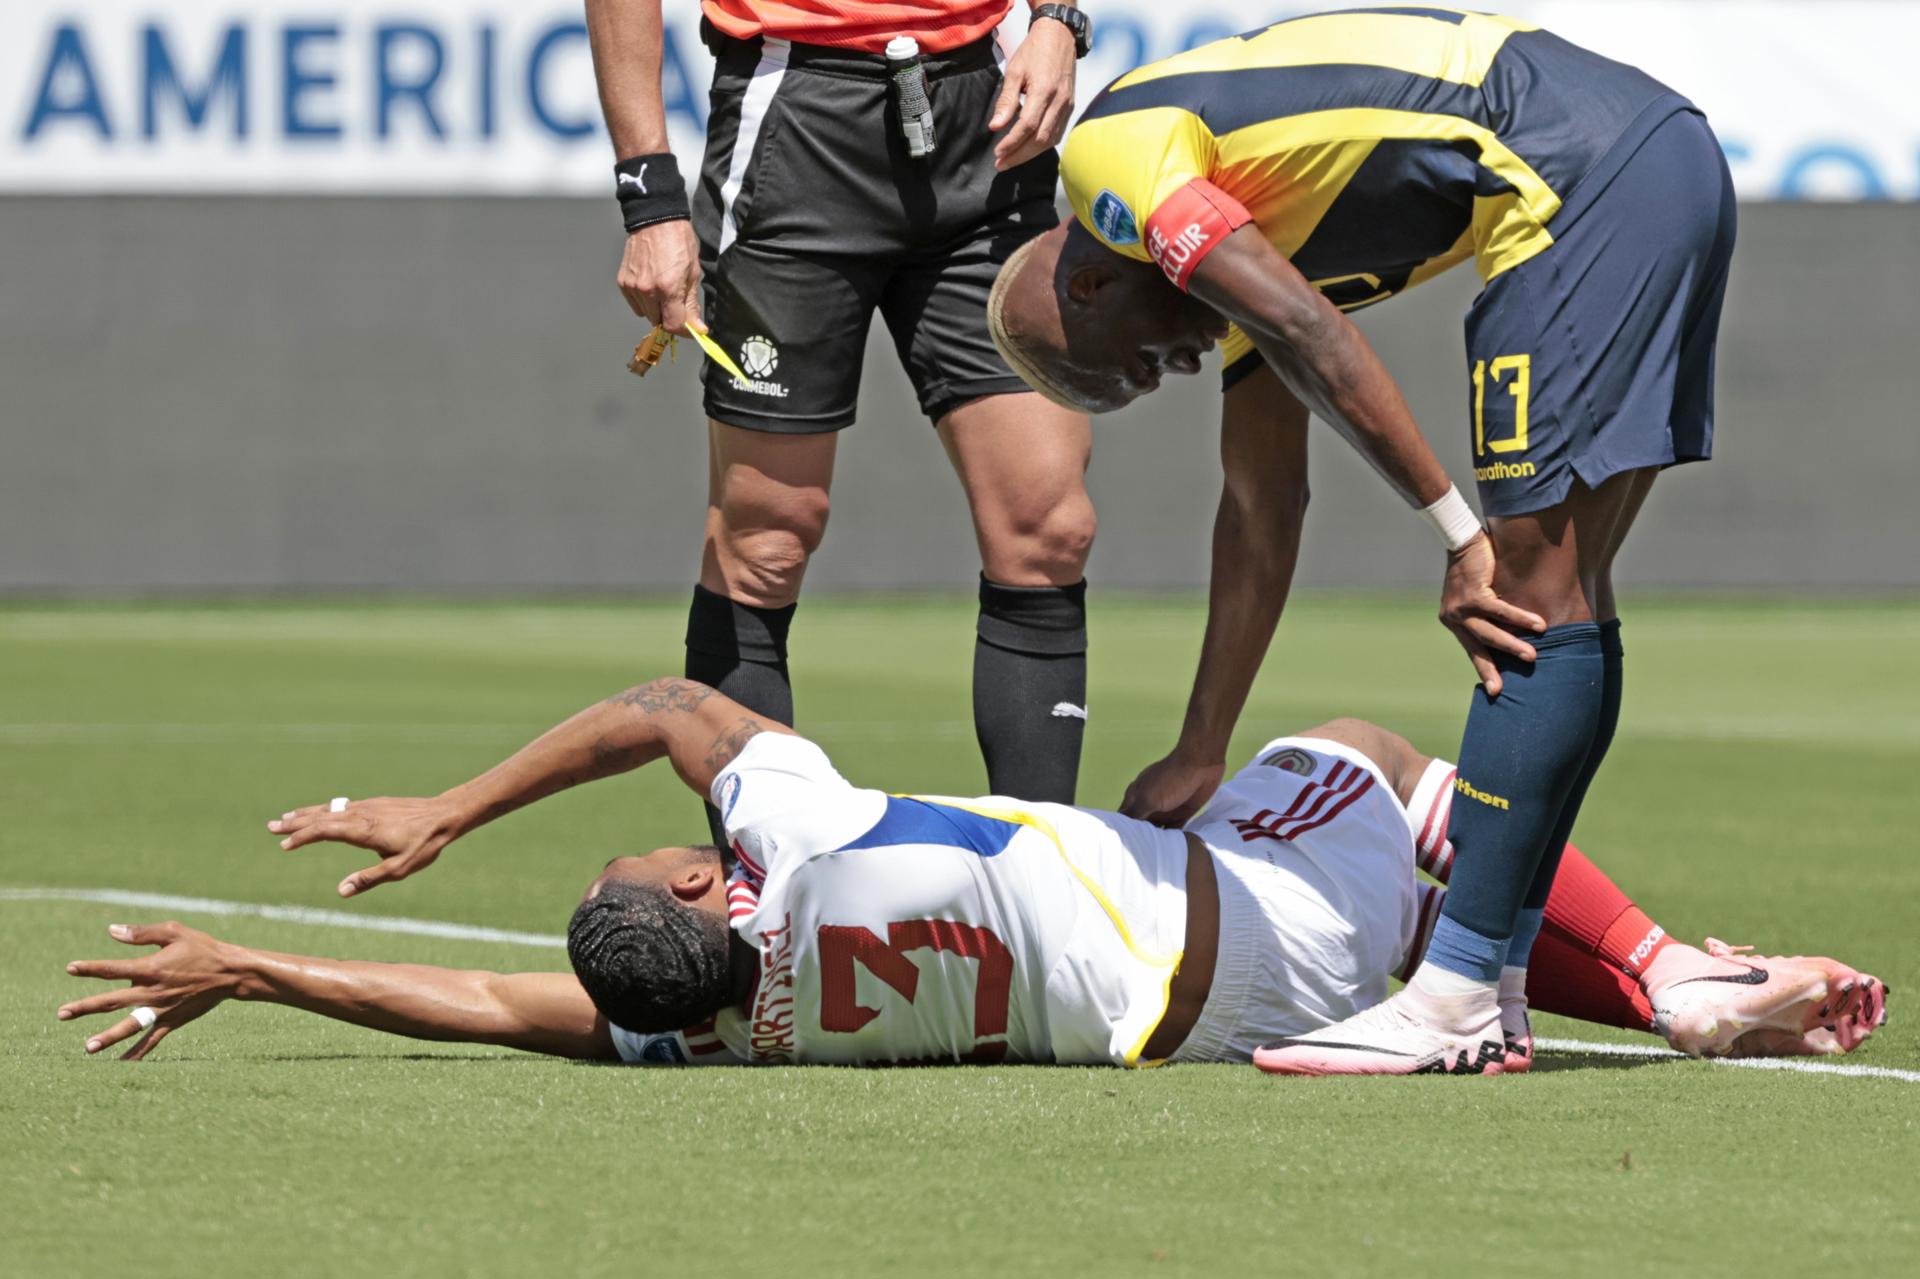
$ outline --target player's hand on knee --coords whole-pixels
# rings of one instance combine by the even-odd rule
[[[628,235],[616,280],[623,296],[634,313],[677,334],[687,334],[689,321],[699,321],[699,288],[701,276],[697,243],[690,220],[677,219],[644,226]]]
[[[1489,697],[1498,697],[1504,685],[1494,657],[1502,653],[1526,663],[1536,659],[1533,646],[1514,631],[1537,633],[1547,629],[1544,618],[1502,600],[1493,587],[1496,562],[1491,539],[1483,532],[1465,546],[1449,555],[1439,618],[1466,651]]]
[[[1177,750],[1143,770],[1126,790],[1120,810],[1123,815],[1167,827],[1179,827],[1200,810],[1218,787],[1224,775],[1224,763],[1189,760]]]
[[[1001,171],[1012,169],[1058,144],[1071,117],[1074,101],[1075,41],[1069,29],[1061,22],[1047,21],[1034,24],[1004,68],[1003,82],[988,123],[990,133],[1013,126],[995,145],[995,169]]]
[[[282,836],[281,847],[289,851],[318,842],[338,842],[377,853],[382,861],[343,878],[337,890],[341,897],[350,897],[381,884],[405,878],[431,865],[445,848],[465,830],[459,807],[443,797],[427,798],[380,798],[298,808],[266,824],[269,832]]]
[[[156,953],[129,959],[75,961],[67,966],[68,975],[106,980],[127,980],[130,985],[63,1004],[56,1013],[61,1021],[113,1011],[129,1010],[127,1015],[86,1039],[85,1051],[91,1055],[138,1035],[138,1041],[122,1056],[130,1061],[144,1058],[165,1036],[239,993],[240,976],[226,945],[206,934],[174,922],[151,925],[112,925],[108,934],[126,945],[161,947]]]

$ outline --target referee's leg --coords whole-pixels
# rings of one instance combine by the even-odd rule
[[[1087,715],[1085,568],[1096,530],[1095,512],[1083,481],[1092,446],[1089,419],[1026,391],[985,396],[960,404],[939,417],[936,427],[967,493],[983,566],[974,675],[974,719],[992,792],[1038,801],[1072,803]]]
[[[838,433],[783,434],[739,428],[709,418],[709,495],[700,578],[690,610],[686,641],[686,676],[714,687],[752,711],[786,725],[794,721],[794,708],[787,662],[787,638],[805,570],[825,531]],[[719,815],[709,806],[707,816],[715,845],[726,843]]]

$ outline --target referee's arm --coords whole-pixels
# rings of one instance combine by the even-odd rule
[[[600,101],[617,160],[671,156],[661,89],[663,26],[661,0],[586,0],[586,16]],[[686,333],[689,321],[698,322],[700,272],[697,243],[690,222],[683,212],[630,230],[616,281],[633,312],[676,333]]]
[[[1006,63],[1002,87],[988,124],[989,132],[1007,131],[995,147],[995,168],[1005,172],[1058,145],[1066,130],[1074,107],[1076,41],[1070,29],[1058,20],[1031,21],[1026,36]],[[1030,10],[1048,2],[1075,9],[1074,0],[1029,0]]]

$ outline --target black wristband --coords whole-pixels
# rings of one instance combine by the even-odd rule
[[[625,229],[630,232],[655,223],[689,218],[689,211],[686,188],[676,160],[670,152],[632,157],[615,164],[617,198],[621,207]]]

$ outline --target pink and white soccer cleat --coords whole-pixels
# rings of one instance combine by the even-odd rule
[[[1823,1056],[1850,1053],[1862,1045],[1887,1019],[1888,986],[1873,976],[1862,974],[1837,961],[1823,958],[1793,957],[1784,961],[1767,960],[1759,961],[1831,966],[1828,982],[1831,996],[1817,1011],[1817,1023],[1803,1030],[1760,1028],[1741,1035],[1731,1045],[1727,1055],[1737,1057]],[[1733,947],[1709,937],[1707,951],[1717,957],[1735,956],[1751,951],[1752,947]]]
[[[1427,1015],[1418,992],[1408,989],[1377,1005],[1321,1030],[1280,1040],[1254,1051],[1254,1064],[1265,1072],[1288,1075],[1411,1075],[1416,1074],[1499,1075],[1506,1055],[1497,1003],[1487,1001],[1485,1017],[1462,1034],[1443,1027]]]
[[[1733,947],[1709,937],[1705,951],[1678,944],[1665,948],[1649,967],[1644,985],[1654,1011],[1655,1028],[1673,1048],[1692,1056],[1765,1055],[1852,1051],[1885,1018],[1883,985],[1830,958],[1748,956],[1752,947]]]

